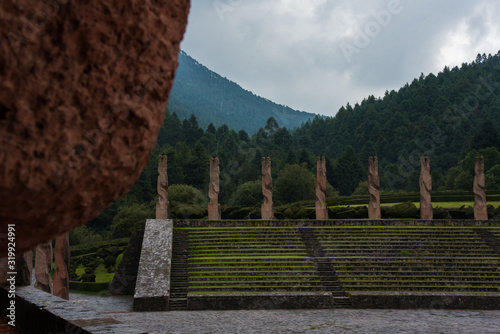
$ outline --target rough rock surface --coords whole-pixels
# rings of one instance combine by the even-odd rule
[[[378,173],[378,157],[370,157],[369,160],[368,186],[370,196],[368,210],[368,214],[370,219],[381,219],[380,198],[380,191],[379,193],[380,185],[380,181]]]
[[[52,279],[50,275],[50,271],[52,270],[52,263],[53,259],[52,242],[50,241],[45,243],[41,244],[36,247],[35,264],[35,288],[39,289],[48,293],[52,294]]]
[[[328,211],[326,201],[326,186],[327,182],[326,173],[326,162],[325,157],[317,157],[317,166],[316,189],[316,219],[321,220],[328,219]]]
[[[420,215],[421,219],[433,219],[433,211],[431,198],[432,184],[432,178],[430,170],[430,161],[429,157],[420,157],[421,171],[419,183],[420,183]]]
[[[69,232],[57,237],[55,243],[54,250],[54,254],[55,264],[56,268],[54,272],[53,287],[53,294],[58,297],[68,300],[69,298],[69,275],[70,255],[69,236]]]
[[[57,0],[19,0],[0,2],[0,30],[3,36],[0,47],[0,168],[0,227],[3,231],[8,223],[16,223],[16,247],[19,252],[30,249],[91,219],[130,189],[147,163],[161,125],[178,62],[177,57],[187,22],[190,0],[97,0],[79,1]],[[0,248],[5,255],[5,240],[0,240]]]
[[[273,202],[272,195],[273,197],[273,188],[271,172],[271,161],[270,157],[265,158],[263,157],[261,161],[262,165],[262,181],[263,203],[261,206],[261,219],[274,219]]]

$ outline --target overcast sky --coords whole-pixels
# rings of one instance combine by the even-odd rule
[[[382,96],[386,90],[397,89],[421,74],[438,73],[446,65],[451,67],[474,60],[477,53],[496,54],[500,49],[500,1],[492,0],[261,0],[192,0],[188,26],[181,48],[203,65],[256,94],[298,110],[333,116],[347,101],[353,105],[369,95]]]

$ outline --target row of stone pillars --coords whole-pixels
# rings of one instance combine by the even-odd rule
[[[54,249],[53,251],[51,241],[38,245],[35,250],[35,287],[41,290],[67,300],[69,300],[69,272],[70,256],[69,233],[66,233],[56,238]],[[17,286],[28,286],[32,284],[33,254],[33,250],[16,255],[15,281]],[[5,272],[8,276],[0,278],[4,285],[9,277],[13,277],[8,273],[14,270],[8,270]],[[55,268],[52,280],[50,273],[52,267],[53,259],[55,262]],[[7,258],[4,258],[4,267],[7,263]]]
[[[473,189],[475,195],[474,216],[476,220],[488,220],[485,188],[484,157],[475,157],[475,173]],[[433,211],[431,199],[432,181],[429,157],[420,157],[421,168],[420,182],[420,219],[433,219]],[[380,180],[378,172],[378,157],[370,157],[368,161],[369,165],[368,172],[368,189],[369,193],[368,214],[370,219],[381,219],[380,198]],[[167,156],[160,156],[158,166],[158,200],[156,208],[156,219],[169,219],[167,164]],[[326,200],[326,162],[325,157],[317,157],[316,194],[316,220],[323,220],[328,219],[328,210]],[[262,182],[263,202],[261,206],[261,217],[265,220],[274,219],[272,194],[273,190],[271,171],[271,158],[262,158]],[[210,158],[210,180],[209,189],[208,220],[221,220],[221,210],[218,202],[219,186],[219,158]]]

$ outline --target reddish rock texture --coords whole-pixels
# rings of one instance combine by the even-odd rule
[[[263,156],[261,161],[262,165],[262,182],[263,202],[261,206],[261,219],[266,220],[274,219],[273,202],[273,188],[271,170],[271,161],[270,157],[264,158]]]
[[[328,210],[326,200],[326,186],[327,182],[326,173],[326,161],[325,157],[317,157],[317,166],[316,189],[316,220],[323,220],[328,219]]]
[[[369,157],[368,189],[370,195],[368,209],[368,215],[370,219],[381,219],[380,198],[380,191],[379,193],[380,185],[380,179],[378,173],[378,157]]]
[[[133,185],[150,158],[150,150],[156,140],[178,63],[177,56],[187,22],[190,0],[94,0],[80,1],[58,0],[19,0],[0,2],[0,29],[2,36],[0,47],[0,170],[0,234],[10,222],[16,224],[16,244],[18,252],[34,248],[37,244],[51,239],[97,216],[102,210],[127,192]],[[0,240],[0,248],[5,256],[5,240]]]
[[[54,256],[55,268],[53,282],[53,294],[58,297],[69,300],[69,274],[70,256],[69,233],[66,233],[56,238],[54,249]]]
[[[432,178],[430,170],[430,161],[429,157],[420,157],[421,171],[419,183],[420,183],[420,219],[433,219],[433,211],[431,198],[432,184]]]
[[[475,175],[473,185],[473,191],[475,195],[474,212],[474,218],[477,220],[488,220],[487,205],[485,186],[486,186],[485,177],[484,157],[482,156],[480,157],[475,157]]]

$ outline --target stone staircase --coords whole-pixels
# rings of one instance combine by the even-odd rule
[[[474,229],[474,232],[492,249],[499,255],[500,255],[500,239],[497,237],[500,237],[500,232],[497,232],[497,234],[495,234],[486,229],[482,228],[484,229]]]
[[[333,295],[333,308],[352,308],[350,293],[392,293],[397,292],[422,293],[498,294],[500,290],[500,278],[499,227],[409,226],[402,224],[397,226],[355,225],[350,226],[318,224],[298,226],[261,226],[251,223],[233,226],[210,225],[195,227],[182,226],[174,229],[171,287],[170,310],[186,310],[189,297],[194,305],[204,299],[204,309],[227,307],[245,308],[243,299],[254,301],[261,297],[259,307],[272,304],[261,303],[263,297],[272,300],[278,296],[301,296],[299,304],[311,296]],[[313,308],[317,305],[313,302],[307,306]]]
[[[314,232],[314,228],[302,228],[299,229],[302,240],[306,247],[308,254],[314,262],[323,286],[325,290],[331,293],[334,299],[334,308],[352,308],[352,305],[339,280],[331,263],[326,256]]]
[[[320,277],[316,271],[315,264],[309,257],[305,247],[296,228],[272,228],[252,227],[244,228],[189,228],[189,293],[201,294],[226,293],[259,293],[263,294],[277,292],[319,292],[324,291]]]
[[[473,293],[500,293],[500,256],[474,232],[474,228],[395,226],[391,227],[371,226],[358,226],[356,227],[317,227],[315,231],[322,248],[333,266],[340,281],[347,292],[450,292]]]
[[[188,254],[187,231],[178,229],[174,229],[173,236],[172,261],[171,266],[170,298],[169,299],[169,311],[174,311],[187,310],[188,277]]]

